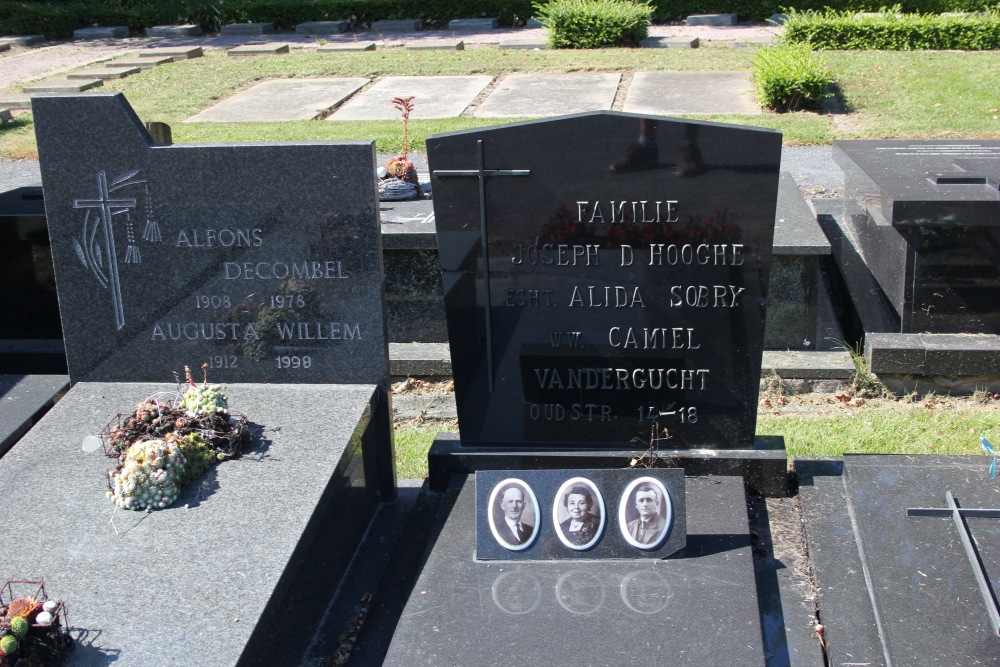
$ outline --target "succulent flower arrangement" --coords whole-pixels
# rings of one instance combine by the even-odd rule
[[[61,664],[65,656],[74,646],[69,634],[65,603],[61,601],[49,600],[45,593],[44,582],[31,580],[8,580],[0,590],[0,667],[13,667],[18,664],[43,667]],[[15,585],[22,587],[28,585],[35,589],[31,595],[16,595],[14,589]]]
[[[175,502],[184,486],[196,480],[210,468],[219,462],[238,457],[249,440],[248,422],[244,415],[230,415],[226,394],[220,385],[209,385],[206,374],[201,384],[195,384],[189,367],[185,366],[186,385],[178,381],[178,390],[153,395],[141,401],[130,416],[119,415],[100,433],[105,453],[118,463],[108,474],[108,496],[122,509],[147,511],[165,508]]]
[[[413,199],[419,196],[421,191],[416,168],[408,157],[408,123],[410,115],[414,107],[413,96],[392,98],[391,103],[401,114],[403,122],[402,154],[392,158],[378,171],[379,183],[379,196],[381,200],[387,201]]]

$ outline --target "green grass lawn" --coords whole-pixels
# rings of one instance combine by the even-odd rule
[[[837,456],[847,453],[872,454],[982,455],[985,471],[989,461],[982,451],[978,437],[982,435],[995,444],[1000,444],[1000,400],[956,399],[930,396],[916,401],[898,400],[881,400],[861,405],[849,405],[831,397],[829,404],[799,406],[793,399],[790,405],[779,409],[762,409],[757,417],[757,435],[783,435],[789,457],[820,456]],[[427,452],[436,433],[440,431],[458,431],[455,422],[433,423],[397,425],[395,438],[398,473],[400,478],[419,479],[427,475]]]
[[[523,51],[480,48],[463,51],[410,51],[399,49],[330,55],[302,50],[275,57],[231,58],[212,50],[204,57],[171,64],[104,85],[104,91],[123,91],[142,120],[170,123],[175,143],[212,142],[375,139],[379,152],[391,153],[400,151],[400,124],[394,121],[239,123],[182,123],[184,119],[259,81],[287,77],[487,74],[496,77],[512,72],[651,71],[676,70],[750,70],[751,49],[709,48],[689,50],[657,49],[624,49]],[[701,119],[779,129],[785,134],[785,145],[823,145],[837,138],[1000,137],[1000,85],[1000,52],[864,52],[824,52],[822,56],[837,77],[851,124],[839,124],[837,116],[805,112],[751,116],[697,116]],[[15,158],[36,157],[32,121],[27,114],[0,128],[0,157]],[[411,144],[419,147],[429,134],[503,123],[513,119],[452,119],[410,122]]]

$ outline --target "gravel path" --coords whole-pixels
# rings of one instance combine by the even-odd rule
[[[123,39],[100,43],[84,42],[68,42],[33,48],[20,47],[0,55],[0,89],[6,89],[17,83],[25,83],[55,75],[82,66],[121,55],[138,47],[122,45]]]

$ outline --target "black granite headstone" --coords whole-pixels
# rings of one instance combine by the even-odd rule
[[[892,312],[883,325],[866,325],[878,330],[902,333],[979,333],[1000,334],[1000,309],[995,295],[1000,287],[1000,141],[931,140],[923,141],[842,141],[834,143],[833,156],[845,172],[845,221],[851,241],[882,293]]]
[[[428,149],[462,444],[646,448],[654,424],[669,431],[668,447],[751,448],[753,442],[782,136],[771,131],[605,112],[430,137]]]
[[[381,278],[381,249],[373,142],[215,145],[156,145],[121,94],[33,97],[33,109],[69,371],[73,381],[170,381],[172,372],[207,364],[210,379],[217,382],[348,383],[384,381],[388,374]]]

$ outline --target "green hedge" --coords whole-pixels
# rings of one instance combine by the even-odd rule
[[[71,36],[73,30],[96,23],[102,25],[127,25],[135,31],[149,26],[193,22],[215,31],[223,24],[242,22],[272,22],[281,28],[289,28],[304,21],[345,19],[353,15],[363,22],[385,19],[419,18],[432,24],[441,25],[454,18],[495,17],[508,26],[533,16],[532,0],[378,0],[222,0],[119,0],[0,0],[0,35],[44,34],[52,38]],[[665,20],[705,13],[736,13],[743,20],[763,20],[778,12],[783,12],[789,0],[650,0],[654,19]],[[899,12],[925,15],[943,12],[998,11],[997,0],[904,0],[899,6]],[[798,0],[795,6],[800,16],[821,11],[823,16],[844,18],[857,12],[877,11],[885,0]],[[964,39],[968,44],[986,44],[994,28],[989,25],[972,27],[978,21],[969,21],[967,32],[977,32]],[[919,25],[910,32],[929,33],[939,29]],[[808,28],[819,38],[835,29]],[[997,48],[984,46],[948,46],[943,48]]]
[[[548,30],[548,37],[551,48],[595,48],[625,46],[636,47],[648,34],[648,25],[653,9],[650,5],[629,0],[552,0],[548,3],[535,5],[535,16]]]
[[[494,17],[508,25],[527,20],[532,14],[532,0],[436,0],[431,3],[421,0],[225,0],[221,3],[216,0],[106,0],[43,2],[27,0],[0,0],[0,35],[44,34],[52,39],[70,37],[75,29],[97,24],[106,26],[127,25],[135,32],[150,26],[192,22],[211,30],[218,30],[221,25],[244,22],[272,22],[280,29],[290,29],[299,23],[310,21],[347,19],[353,15],[361,22],[371,22],[377,20],[418,18],[433,24],[443,25],[453,18]]]
[[[785,42],[804,44],[816,49],[863,50],[869,49],[888,50],[990,50],[1000,48],[1000,13],[995,11],[973,18],[898,13],[895,6],[892,10],[883,10],[879,15],[861,16],[846,12],[790,12],[783,34]]]
[[[73,30],[96,24],[106,26],[125,25],[136,31],[152,25],[175,23],[179,17],[171,8],[171,3],[151,3],[129,8],[103,3],[92,2],[54,5],[31,2],[13,2],[9,0],[0,0],[0,35],[20,35],[43,34],[50,38],[63,38],[72,36]]]
[[[761,47],[755,51],[752,66],[752,72],[757,90],[758,100],[764,107],[778,111],[792,111],[817,108],[824,99],[829,96],[828,89],[836,81],[820,58],[815,55],[806,44],[782,44],[775,46]]]
[[[741,20],[766,20],[776,13],[788,13],[790,0],[652,0],[656,10],[653,17],[658,20],[679,19],[693,14],[716,13],[736,13]],[[997,0],[902,0],[899,6],[901,12],[908,13],[933,14],[948,12],[972,12],[987,11],[998,8]],[[828,10],[853,13],[877,11],[885,5],[886,0],[795,0],[794,8],[801,12]]]

